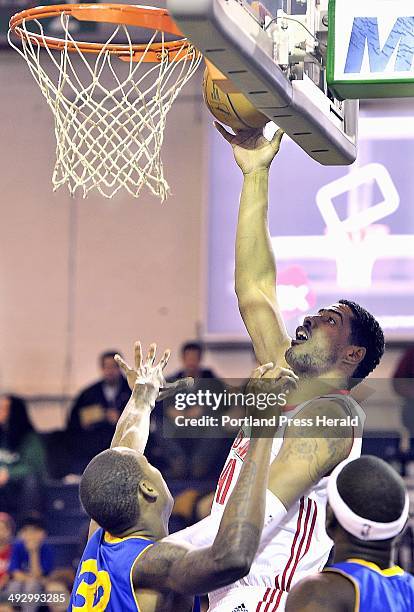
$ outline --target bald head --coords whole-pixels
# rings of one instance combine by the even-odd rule
[[[342,499],[354,513],[363,518],[380,523],[388,523],[400,519],[405,503],[405,485],[400,475],[384,461],[374,456],[363,456],[358,459],[347,464],[338,475],[337,488]]]
[[[108,449],[95,457],[88,465],[83,473],[80,485],[80,500],[87,514],[105,530],[114,535],[118,535],[137,524],[139,517],[138,488],[143,476],[138,453],[125,449]]]

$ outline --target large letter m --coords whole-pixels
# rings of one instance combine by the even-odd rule
[[[384,72],[394,52],[398,46],[396,57],[394,72],[411,71],[414,57],[414,17],[398,17],[382,49],[380,45],[378,23],[377,17],[354,17],[353,25],[345,68],[345,73],[360,73],[362,66],[366,45],[368,45],[370,72]]]

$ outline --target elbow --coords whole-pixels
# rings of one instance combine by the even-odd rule
[[[243,555],[238,555],[231,559],[229,565],[229,571],[235,576],[233,581],[239,580],[248,574],[252,565],[254,556],[247,554],[241,554]]]
[[[254,559],[254,555],[248,552],[236,551],[228,551],[225,556],[221,558],[219,563],[220,567],[220,572],[227,584],[229,584],[242,578],[248,574]]]
[[[247,285],[245,283],[241,286],[236,283],[235,288],[235,292],[237,297],[239,309],[242,310],[253,309],[266,304],[274,304],[276,298],[275,285],[264,282],[257,281],[257,282],[250,281]]]
[[[239,556],[237,560],[233,564],[233,571],[237,574],[238,578],[236,579],[241,579],[249,573],[253,562],[254,555],[246,554]]]

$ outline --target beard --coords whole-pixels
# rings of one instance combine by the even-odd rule
[[[328,372],[337,361],[337,351],[329,351],[319,347],[313,348],[309,347],[308,352],[302,352],[297,348],[301,349],[302,345],[298,347],[291,347],[286,351],[285,356],[286,361],[296,374],[300,375],[303,377],[311,377],[320,375]]]

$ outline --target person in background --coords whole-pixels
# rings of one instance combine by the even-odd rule
[[[74,572],[70,569],[55,569],[48,577],[45,583],[44,591],[51,596],[54,600],[43,608],[49,612],[65,612],[68,608],[70,597],[74,579]]]
[[[67,428],[68,441],[70,456],[70,472],[77,474],[81,474],[91,459],[109,446],[119,417],[130,396],[129,387],[114,358],[118,351],[107,351],[99,356],[99,362],[102,374],[102,379],[82,391],[76,399],[72,408]]]
[[[176,380],[178,378],[191,377],[196,380],[199,379],[218,379],[214,372],[210,369],[202,367],[202,362],[204,350],[201,343],[193,341],[190,341],[183,344],[181,348],[182,369],[181,369],[169,378]]]
[[[42,511],[42,482],[46,474],[46,462],[44,449],[39,435],[35,432],[27,411],[26,405],[23,399],[12,395],[5,395],[0,398],[0,510],[21,516],[29,513]]]
[[[46,543],[47,533],[43,522],[39,517],[32,516],[24,520],[13,545],[11,559],[9,569],[11,580],[7,589],[9,593],[39,593],[43,592],[45,581],[54,568],[54,554],[53,547]]]
[[[228,438],[213,438],[207,428],[198,427],[199,437],[188,438],[175,436],[179,429],[174,424],[174,420],[179,414],[191,418],[198,418],[205,414],[212,415],[211,408],[200,405],[186,407],[185,411],[179,411],[174,407],[174,398],[169,401],[169,406],[163,412],[166,416],[163,429],[165,434],[164,445],[168,446],[167,454],[170,460],[170,466],[166,470],[168,477],[181,478],[209,479],[213,481],[219,476],[221,463],[225,460],[230,446]],[[193,378],[195,382],[189,393],[209,390],[215,393],[222,393],[225,388],[223,383],[212,370],[202,366],[203,352],[203,346],[197,342],[191,341],[183,344],[181,350],[182,368],[166,379],[169,381],[189,377]],[[156,418],[159,418],[159,411],[156,411]],[[216,417],[220,409],[214,413]]]
[[[414,451],[414,364],[414,347],[409,347],[403,354],[399,361],[393,376],[393,386],[396,393],[403,399],[402,412],[402,419],[404,427],[407,429],[411,443],[406,444],[407,448],[411,445],[411,450]]]
[[[9,580],[9,566],[12,548],[12,541],[15,529],[14,522],[11,516],[7,513],[1,512],[0,515],[0,591],[5,588]]]
[[[321,573],[303,579],[294,586],[287,599],[286,612],[412,612],[414,608],[414,577],[394,564],[395,545],[399,535],[405,528],[409,514],[409,497],[403,480],[387,463],[377,457],[366,455],[353,461],[340,464],[333,470],[328,483],[327,531],[334,542],[334,562]]]
[[[47,577],[54,568],[54,550],[46,541],[47,533],[42,520],[36,516],[31,516],[24,520],[13,545],[9,569],[10,580],[6,590],[7,599],[12,602],[15,595],[36,595],[44,592]],[[22,602],[19,609],[23,612],[33,612],[33,604]]]

